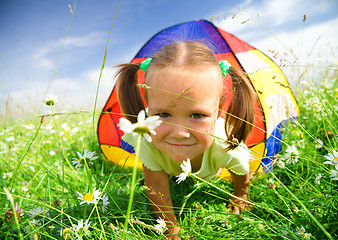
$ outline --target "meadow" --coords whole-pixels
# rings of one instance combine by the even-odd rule
[[[120,239],[126,215],[131,186],[132,169],[115,165],[105,160],[101,153],[96,134],[97,114],[93,120],[93,112],[71,112],[44,116],[6,120],[2,120],[0,130],[0,178],[2,191],[0,195],[0,239]],[[301,116],[296,122],[285,124],[283,131],[283,149],[276,158],[273,171],[265,174],[252,174],[250,193],[250,200],[253,204],[253,210],[236,215],[227,210],[226,204],[232,188],[231,182],[215,179],[208,183],[189,177],[184,182],[177,184],[174,177],[170,184],[176,213],[182,228],[180,235],[183,239],[338,239],[337,194],[338,167],[337,136],[337,112],[338,88],[336,71],[325,71],[325,75],[315,84],[303,86],[303,90],[295,92],[301,111]],[[126,239],[166,239],[156,228],[156,221],[145,193],[142,171],[138,170],[136,178],[135,194]]]
[[[146,195],[142,171],[138,169],[134,188],[132,183],[133,169],[119,166],[107,161],[102,154],[98,141],[96,131],[100,110],[93,112],[82,111],[61,113],[53,112],[53,106],[44,106],[52,111],[50,115],[25,117],[14,119],[0,118],[0,182],[1,186],[0,203],[0,239],[121,239],[124,231],[125,218],[130,218],[125,239],[166,239],[165,235],[158,231],[157,222]],[[174,176],[170,184],[176,215],[181,226],[180,238],[188,239],[338,239],[338,199],[337,195],[338,169],[338,136],[337,123],[338,99],[337,66],[319,69],[315,75],[308,75],[292,87],[302,113],[296,121],[285,124],[282,130],[283,136],[282,150],[274,160],[273,172],[252,173],[250,192],[251,210],[237,215],[227,210],[227,204],[232,188],[232,182],[216,178],[208,183],[190,176],[178,185]],[[130,217],[127,216],[129,198],[132,191],[134,196]]]

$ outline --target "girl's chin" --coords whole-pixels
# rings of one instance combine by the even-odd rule
[[[181,163],[191,157],[187,156],[169,156],[172,160],[176,162]]]
[[[186,161],[189,157],[190,161],[194,161],[194,158],[197,162],[199,158],[194,156],[191,156],[185,155],[183,156],[169,156],[172,160],[179,163],[183,163],[183,161]]]
[[[188,159],[186,158],[184,159],[179,159],[181,160],[175,159],[173,159],[174,161],[180,163],[184,163],[182,162]]]

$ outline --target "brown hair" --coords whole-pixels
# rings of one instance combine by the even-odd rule
[[[194,70],[206,66],[219,66],[218,61],[212,51],[205,45],[201,43],[193,41],[186,41],[182,42],[176,42],[166,45],[155,54],[145,73],[145,78],[147,82],[147,76],[154,74],[159,71]],[[232,95],[232,99],[225,118],[225,129],[229,142],[236,138],[239,142],[246,141],[248,136],[251,131],[254,118],[254,106],[255,94],[252,87],[244,74],[232,67],[228,71],[232,79],[233,88]],[[140,111],[145,109],[145,105],[138,85],[138,71],[141,63],[127,63],[118,66],[119,70],[117,73],[117,87],[120,106],[122,111],[131,122],[137,122],[136,117]],[[238,145],[230,144],[226,150],[234,149]]]

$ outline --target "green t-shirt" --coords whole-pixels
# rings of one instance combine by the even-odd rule
[[[199,177],[208,180],[216,176],[217,173],[220,168],[226,168],[239,175],[245,175],[249,170],[249,165],[250,151],[244,144],[240,144],[236,149],[228,151],[223,151],[226,147],[224,126],[224,120],[216,120],[215,137],[211,146],[205,151],[203,155],[201,167],[199,171],[192,173]],[[159,171],[164,170],[169,175],[179,176],[178,175],[183,172],[180,166],[182,164],[173,160],[166,154],[157,149],[155,145],[151,142],[149,142],[142,138],[141,146],[139,156],[142,164],[152,171]],[[127,133],[121,138],[135,148],[137,139],[137,135],[129,134]]]

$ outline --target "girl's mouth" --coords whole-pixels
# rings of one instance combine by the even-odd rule
[[[167,143],[170,145],[174,147],[180,148],[189,147],[193,145],[194,144],[184,144],[176,143],[178,144],[174,143]]]

